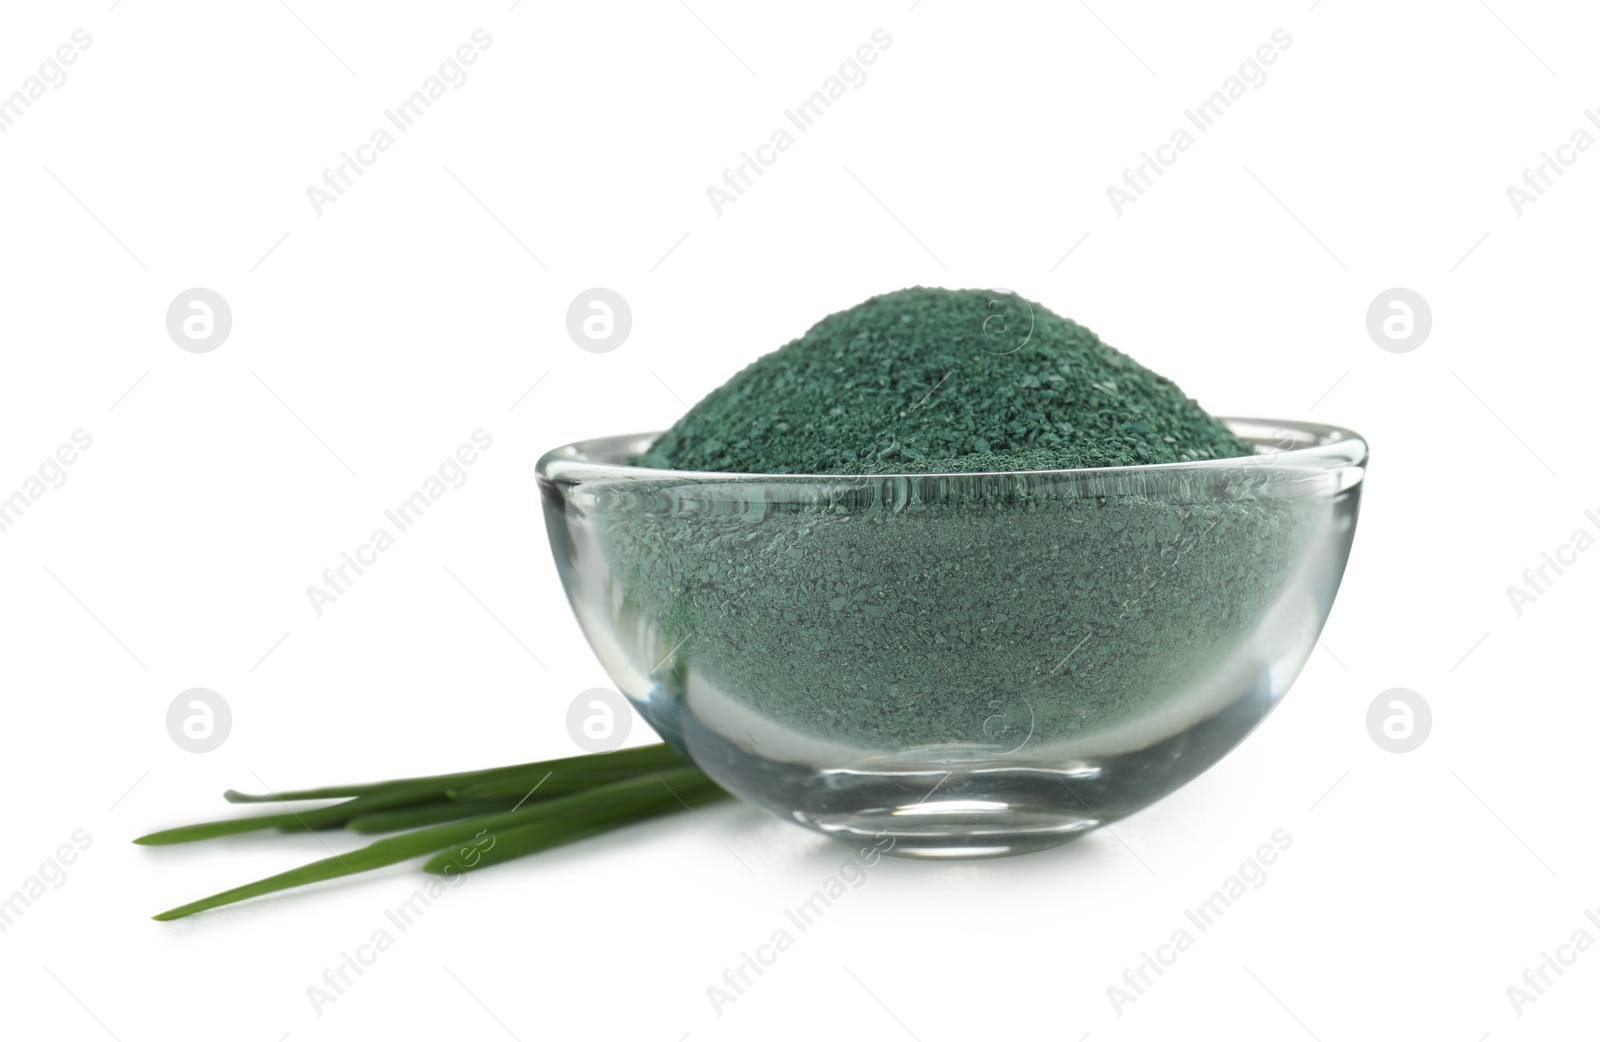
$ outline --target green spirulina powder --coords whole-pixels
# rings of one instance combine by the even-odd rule
[[[1166,380],[1104,344],[1091,331],[1011,294],[919,288],[883,295],[821,321],[804,336],[755,362],[708,396],[633,462],[666,470],[838,476],[720,483],[673,475],[622,485],[591,514],[628,632],[640,634],[667,702],[681,698],[712,726],[756,740],[752,720],[771,725],[759,740],[770,751],[776,733],[882,752],[940,743],[1008,752],[1022,740],[1033,749],[1119,727],[1156,731],[1203,709],[1205,680],[1242,667],[1237,652],[1261,623],[1314,531],[1309,498],[1264,493],[1271,473],[1242,459],[1235,467],[1089,471],[1063,475],[994,472],[1100,468],[1249,456],[1253,449]]]
[[[715,390],[653,444],[638,463],[675,470],[834,474],[982,472],[1138,465],[1250,455],[1251,449],[1167,380],[1103,343],[1092,331],[1017,296],[993,292],[914,288],[883,295],[823,319],[802,337],[756,361]]]

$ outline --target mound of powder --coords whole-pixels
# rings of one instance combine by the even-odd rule
[[[1105,343],[1087,328],[1013,294],[984,290],[953,290],[918,287],[885,294],[823,319],[800,338],[755,361],[708,395],[635,461],[639,465],[690,471],[796,474],[940,473],[1113,467],[1245,456],[1252,450],[1173,384]]]
[[[1282,620],[1278,593],[1288,589],[1328,525],[1321,499],[1303,494],[1293,469],[1262,467],[1252,449],[1177,388],[1077,325],[1013,294],[916,288],[879,296],[820,321],[803,337],[754,362],[708,396],[633,462],[672,471],[772,475],[750,481],[710,482],[679,472],[595,484],[583,525],[610,570],[604,580],[605,609],[652,680],[655,711],[780,756],[786,742],[819,741],[876,753],[937,745],[1049,759],[1056,744],[1116,732],[1140,743],[1169,737],[1256,683],[1231,686],[1218,678],[1254,677],[1277,645],[1255,643]],[[1214,459],[1221,465],[1153,470],[1128,466]]]

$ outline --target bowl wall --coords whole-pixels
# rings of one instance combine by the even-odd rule
[[[1237,420],[1229,424],[1259,450],[1244,459],[1094,470],[903,476],[767,476],[665,472],[625,466],[651,435],[606,439],[556,449],[539,464],[547,524],[560,573],[584,632],[611,676],[656,729],[731,792],[801,824],[905,856],[986,856],[1049,846],[1140,809],[1209,767],[1243,737],[1282,696],[1312,650],[1341,578],[1356,523],[1365,446],[1346,432],[1313,425]]]

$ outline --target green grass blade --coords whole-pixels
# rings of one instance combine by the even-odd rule
[[[448,789],[446,793],[451,800],[470,800],[501,798],[520,798],[532,792],[539,796],[582,790],[596,785],[625,780],[665,768],[659,767],[624,766],[611,768],[592,768],[577,772],[550,772],[510,775],[502,778],[480,780]]]
[[[302,827],[295,815],[282,813],[201,823],[161,830],[133,839],[134,844],[153,846],[179,844],[267,829]]]
[[[326,787],[261,794],[247,794],[230,789],[223,796],[230,803],[257,803],[344,798],[376,794],[397,786],[432,785],[438,792],[488,780],[501,780],[511,775],[530,776],[536,781],[547,772],[580,773],[621,768],[653,769],[660,770],[683,766],[687,761],[665,744],[629,748],[609,753],[583,755],[475,771],[406,778],[380,782]]]
[[[642,776],[505,812],[432,827],[377,841],[356,851],[327,858],[192,902],[153,916],[160,921],[172,920],[258,896],[367,871],[460,845],[489,830],[541,820],[563,819],[569,827],[579,828],[605,821],[639,803],[660,801],[659,788],[663,783],[675,789],[696,787],[699,771],[690,767]]]
[[[226,802],[234,804],[252,804],[349,798],[380,791],[390,783],[380,782],[361,785],[334,786],[330,787],[269,794],[246,793],[231,789],[225,790],[223,797]]]
[[[345,827],[351,831],[363,834],[375,834],[417,828],[492,813],[514,810],[513,800],[500,800],[462,801],[447,800],[411,807],[360,815],[350,819]]]
[[[429,785],[408,784],[394,786],[387,790],[357,797],[332,806],[196,824],[158,831],[135,839],[135,843],[142,845],[171,845],[272,828],[293,831],[341,828],[355,817],[432,802],[442,795]]]
[[[423,870],[430,873],[448,875],[483,868],[591,837],[624,826],[728,797],[727,793],[706,780],[705,785],[674,782],[676,794],[665,792],[656,800],[639,802],[625,815],[602,821],[589,821],[578,825],[564,824],[561,820],[536,822],[492,830],[486,842],[481,840],[470,846],[441,851],[424,863]]]
[[[446,799],[512,799],[542,801],[647,774],[651,770],[679,769],[687,762],[667,745],[657,745],[611,753],[452,775],[378,783],[371,791],[331,806],[254,817],[206,822],[154,832],[133,840],[140,845],[173,845],[273,828],[289,831],[341,828],[358,818],[381,812],[417,807]],[[453,778],[474,784],[471,793],[450,789]],[[297,793],[279,794],[285,800],[301,798]],[[252,797],[238,802],[266,802]],[[454,820],[455,815],[434,820]],[[316,792],[335,790],[302,790]]]

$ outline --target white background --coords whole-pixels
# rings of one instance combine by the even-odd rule
[[[1538,1000],[1515,1011],[1506,989],[1574,933],[1600,901],[1591,796],[1597,724],[1592,644],[1600,552],[1585,555],[1518,616],[1505,591],[1600,509],[1594,454],[1594,252],[1600,149],[1585,153],[1520,216],[1505,192],[1600,106],[1593,11],[1546,2],[1082,3],[633,4],[217,4],[103,0],[8,9],[0,42],[0,94],[15,90],[80,26],[94,42],[0,137],[4,374],[0,387],[0,494],[10,494],[80,427],[95,443],[0,539],[6,690],[0,895],[22,884],[78,828],[94,842],[0,938],[0,1013],[8,1036],[129,1040],[424,1037],[811,1038],[845,1032],[888,1038],[1566,1039],[1594,1032],[1600,949],[1585,952]],[[1067,848],[993,863],[884,862],[718,1016],[705,992],[835,869],[847,850],[738,805],[678,817],[482,873],[437,903],[336,1001],[315,1012],[306,992],[423,879],[413,865],[164,925],[151,912],[324,855],[317,837],[275,836],[152,851],[127,841],[149,829],[222,815],[221,793],[481,767],[574,753],[563,719],[575,693],[607,683],[570,616],[549,556],[532,473],[539,453],[579,437],[664,427],[738,367],[867,295],[912,284],[1011,288],[1089,326],[1220,413],[1344,423],[1369,438],[1373,460],[1354,555],[1324,640],[1279,711],[1219,766],[1162,804]],[[495,442],[454,489],[319,618],[304,592],[480,426]],[[319,217],[305,192],[481,26],[494,41],[450,92]],[[881,26],[893,46],[737,203],[715,214],[707,190]],[[1294,845],[1143,997],[1116,1012],[1106,992],[1278,828]],[[1147,193],[1118,217],[1105,192],[1280,27],[1294,43]],[[565,332],[568,303],[592,285],[618,290],[633,308],[632,335],[609,355],[581,351]],[[1433,307],[1432,335],[1412,353],[1380,351],[1365,329],[1367,305],[1394,285],[1419,291]],[[194,685],[218,690],[234,713],[229,739],[203,756],[179,749],[164,727],[168,703]],[[195,285],[226,297],[234,328],[215,352],[180,351],[164,328],[168,303]],[[1415,753],[1383,752],[1365,730],[1368,703],[1398,685],[1432,705],[1433,733]]]

